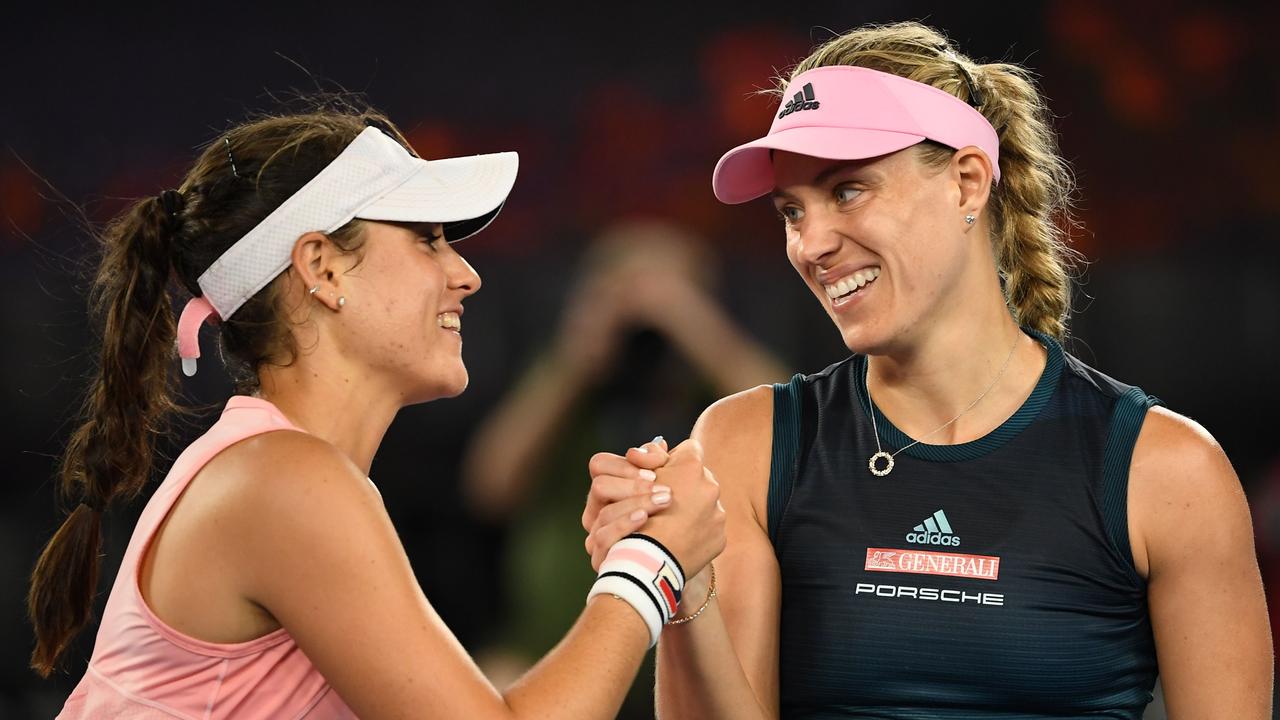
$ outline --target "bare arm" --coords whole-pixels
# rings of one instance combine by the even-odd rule
[[[1250,515],[1243,491],[1226,455],[1209,434],[1195,422],[1159,407],[1149,410],[1131,462],[1129,497],[1131,542],[1138,571],[1148,578],[1148,599],[1169,718],[1259,719],[1271,717],[1273,654],[1264,594],[1254,549]]]
[[[490,685],[423,596],[376,490],[336,449],[314,438],[296,433],[274,433],[270,447],[252,461],[257,468],[290,468],[291,472],[262,471],[244,483],[236,499],[216,521],[231,554],[239,559],[245,596],[277,619],[346,702],[365,720],[418,717],[605,719],[615,716],[648,645],[648,630],[633,608],[609,596],[593,599],[564,640],[504,696]],[[684,505],[669,514],[664,542],[678,554],[683,544],[698,567],[717,551],[723,539],[694,528],[713,526],[697,513],[715,512],[715,497],[690,486],[673,469],[663,478],[685,497]],[[712,541],[706,548],[688,542],[703,535]],[[702,480],[701,460],[697,460],[697,480]]]
[[[779,569],[767,534],[765,508],[772,442],[772,391],[765,385],[725,398],[706,410],[693,429],[693,438],[703,445],[706,467],[719,479],[726,518],[726,546],[716,559],[717,595],[697,619],[665,630],[658,645],[656,703],[659,718],[730,718],[734,720],[770,719],[779,717],[778,659],[781,588]],[[625,457],[599,452],[591,461],[593,482],[582,522],[588,533],[586,548],[597,566],[607,547],[633,529],[619,520],[647,493],[644,481],[637,477],[638,468],[659,469],[666,460],[660,451],[640,456],[633,448]],[[707,596],[709,574],[705,571],[688,582],[681,603],[681,616],[694,612]],[[652,522],[663,521],[661,513]]]
[[[780,608],[780,573],[765,528],[765,501],[770,461],[772,426],[772,395],[769,387],[759,387],[725,399],[708,408],[693,430],[694,438],[703,444],[706,465],[721,482],[720,496],[726,510],[726,549],[717,557],[717,595],[699,617],[685,624],[667,628],[658,644],[657,714],[664,718],[730,718],[741,720],[778,717],[778,632]],[[625,458],[602,452],[591,459],[592,488],[582,522],[588,533],[586,548],[597,567],[606,548],[633,528],[620,521],[647,493],[646,482],[637,476],[638,468],[660,468],[666,460],[661,450],[642,455],[632,449]],[[682,616],[694,612],[708,595],[706,571],[687,584],[680,607]],[[663,522],[662,513],[650,522]]]
[[[723,399],[703,413],[692,433],[703,445],[706,463],[721,483],[721,498],[726,510],[726,550],[716,559],[717,597],[703,614],[691,622],[667,629],[660,640],[657,659],[657,709],[660,718],[721,718],[738,720],[779,717],[778,665],[781,586],[778,564],[768,536],[765,509],[772,437],[772,391],[766,385]],[[687,589],[683,613],[693,612],[705,596],[706,571]]]

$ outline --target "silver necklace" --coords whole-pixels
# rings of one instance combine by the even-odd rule
[[[994,388],[1008,368],[1017,345],[1020,333],[1015,335],[1015,340],[1001,369],[991,383],[977,398],[953,418],[927,434],[891,454],[882,450],[876,420],[876,408],[872,399],[869,382],[866,387],[867,395],[877,448],[877,452],[869,458],[868,465],[870,472],[877,477],[883,477],[889,475],[894,468],[895,456],[921,442],[954,423],[962,416],[971,410]],[[879,470],[876,463],[881,460],[886,461],[885,466]]]

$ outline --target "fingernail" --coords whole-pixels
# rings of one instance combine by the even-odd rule
[[[650,451],[645,447],[641,446],[635,449],[639,452],[639,453],[646,454]]]
[[[652,499],[655,505],[663,506],[669,504],[671,500],[671,492],[661,492],[653,494]]]
[[[664,441],[664,437],[662,435],[658,435],[654,437],[654,438],[651,442],[655,444],[656,444],[660,443]]]
[[[643,520],[647,517],[647,513],[643,510],[637,510],[632,512],[629,518],[633,521],[639,521]]]
[[[647,469],[641,469],[639,472],[639,476],[642,480],[651,481],[656,480],[656,474],[654,471]]]
[[[651,490],[653,494],[662,493],[670,493],[671,489],[670,487],[660,484],[653,485]]]

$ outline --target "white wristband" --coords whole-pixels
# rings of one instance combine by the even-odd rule
[[[639,534],[632,534],[613,545],[601,566],[599,576],[589,595],[588,600],[599,594],[612,594],[628,602],[641,616],[650,630],[651,646],[655,644],[663,626],[676,615],[685,581],[684,574],[677,560],[655,539]]]
[[[628,603],[640,616],[647,626],[650,636],[650,648],[656,644],[664,623],[654,602],[647,592],[629,577],[616,576],[598,577],[588,596],[588,602],[597,595],[606,594],[612,595]]]

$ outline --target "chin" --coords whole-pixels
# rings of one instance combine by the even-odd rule
[[[865,324],[840,325],[837,326],[845,345],[851,352],[866,355],[882,354],[885,347],[889,344],[890,336],[878,328],[869,327]]]
[[[450,398],[459,396],[465,391],[469,384],[469,378],[465,370],[462,374],[461,379],[451,384],[441,393],[440,397],[445,398]]]
[[[457,371],[420,378],[406,394],[408,404],[419,404],[441,399],[456,397],[462,394],[469,385],[469,377],[465,367]]]

